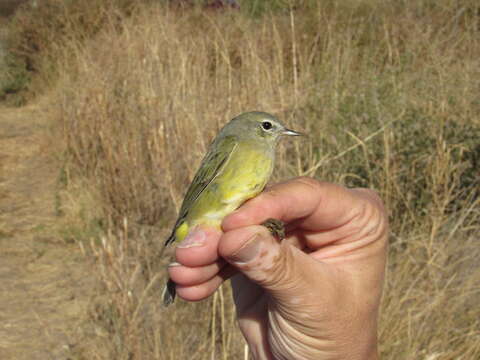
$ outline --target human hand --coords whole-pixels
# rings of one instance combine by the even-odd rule
[[[223,220],[223,234],[213,229],[197,229],[175,250],[179,265],[169,267],[170,278],[177,283],[177,295],[187,300],[200,300],[212,294],[222,282],[236,271],[232,284],[239,325],[255,359],[377,359],[377,317],[382,291],[386,257],[387,217],[381,201],[373,191],[366,189],[348,189],[334,184],[318,182],[309,178],[299,178],[272,187],[248,202]],[[286,239],[279,243],[261,223],[269,218],[280,219],[287,224]]]

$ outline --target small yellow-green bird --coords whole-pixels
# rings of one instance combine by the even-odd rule
[[[220,228],[223,218],[236,209],[247,200],[254,197],[262,191],[267,183],[273,171],[276,145],[282,136],[296,136],[304,134],[286,128],[278,119],[268,113],[255,111],[244,113],[234,118],[223,127],[211,145],[185,195],[178,218],[171,234],[166,241],[165,246],[180,242],[185,238],[190,231],[198,225],[204,225]],[[163,293],[163,303],[166,307],[173,302],[176,294],[174,282],[169,279]]]

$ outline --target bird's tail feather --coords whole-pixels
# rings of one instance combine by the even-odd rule
[[[163,305],[166,307],[173,303],[175,299],[176,295],[176,290],[175,283],[170,279],[169,279],[165,286],[163,291],[162,296]]]

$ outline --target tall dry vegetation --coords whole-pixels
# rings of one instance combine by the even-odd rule
[[[88,39],[74,34],[56,48],[60,120],[65,147],[61,210],[68,222],[69,235],[80,241],[94,259],[100,288],[91,311],[91,324],[96,334],[78,354],[86,358],[125,359],[241,359],[244,345],[235,326],[234,312],[228,287],[200,305],[179,303],[167,312],[159,306],[159,285],[166,259],[158,259],[165,233],[171,225],[185,189],[209,143],[220,126],[239,112],[256,109],[274,113],[294,128],[311,134],[307,142],[282,144],[274,180],[304,175],[354,186],[377,188],[389,208],[391,224],[389,267],[380,328],[380,347],[383,359],[475,359],[480,357],[480,271],[478,266],[480,227],[479,173],[480,155],[480,104],[478,92],[480,48],[480,6],[474,1],[383,1],[367,0],[313,3],[299,2],[253,18],[246,12],[206,12],[194,7],[188,10],[150,5],[136,8],[127,14],[116,10],[114,1],[102,12],[102,25]]]

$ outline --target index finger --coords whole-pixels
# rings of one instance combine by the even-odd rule
[[[314,231],[329,230],[342,226],[350,221],[361,212],[364,201],[356,192],[335,184],[319,181],[306,177],[301,177],[273,186],[256,197],[248,201],[224,219],[222,225],[224,232],[229,231],[240,227],[262,223],[269,218],[279,219],[287,223],[295,222],[304,229]]]

